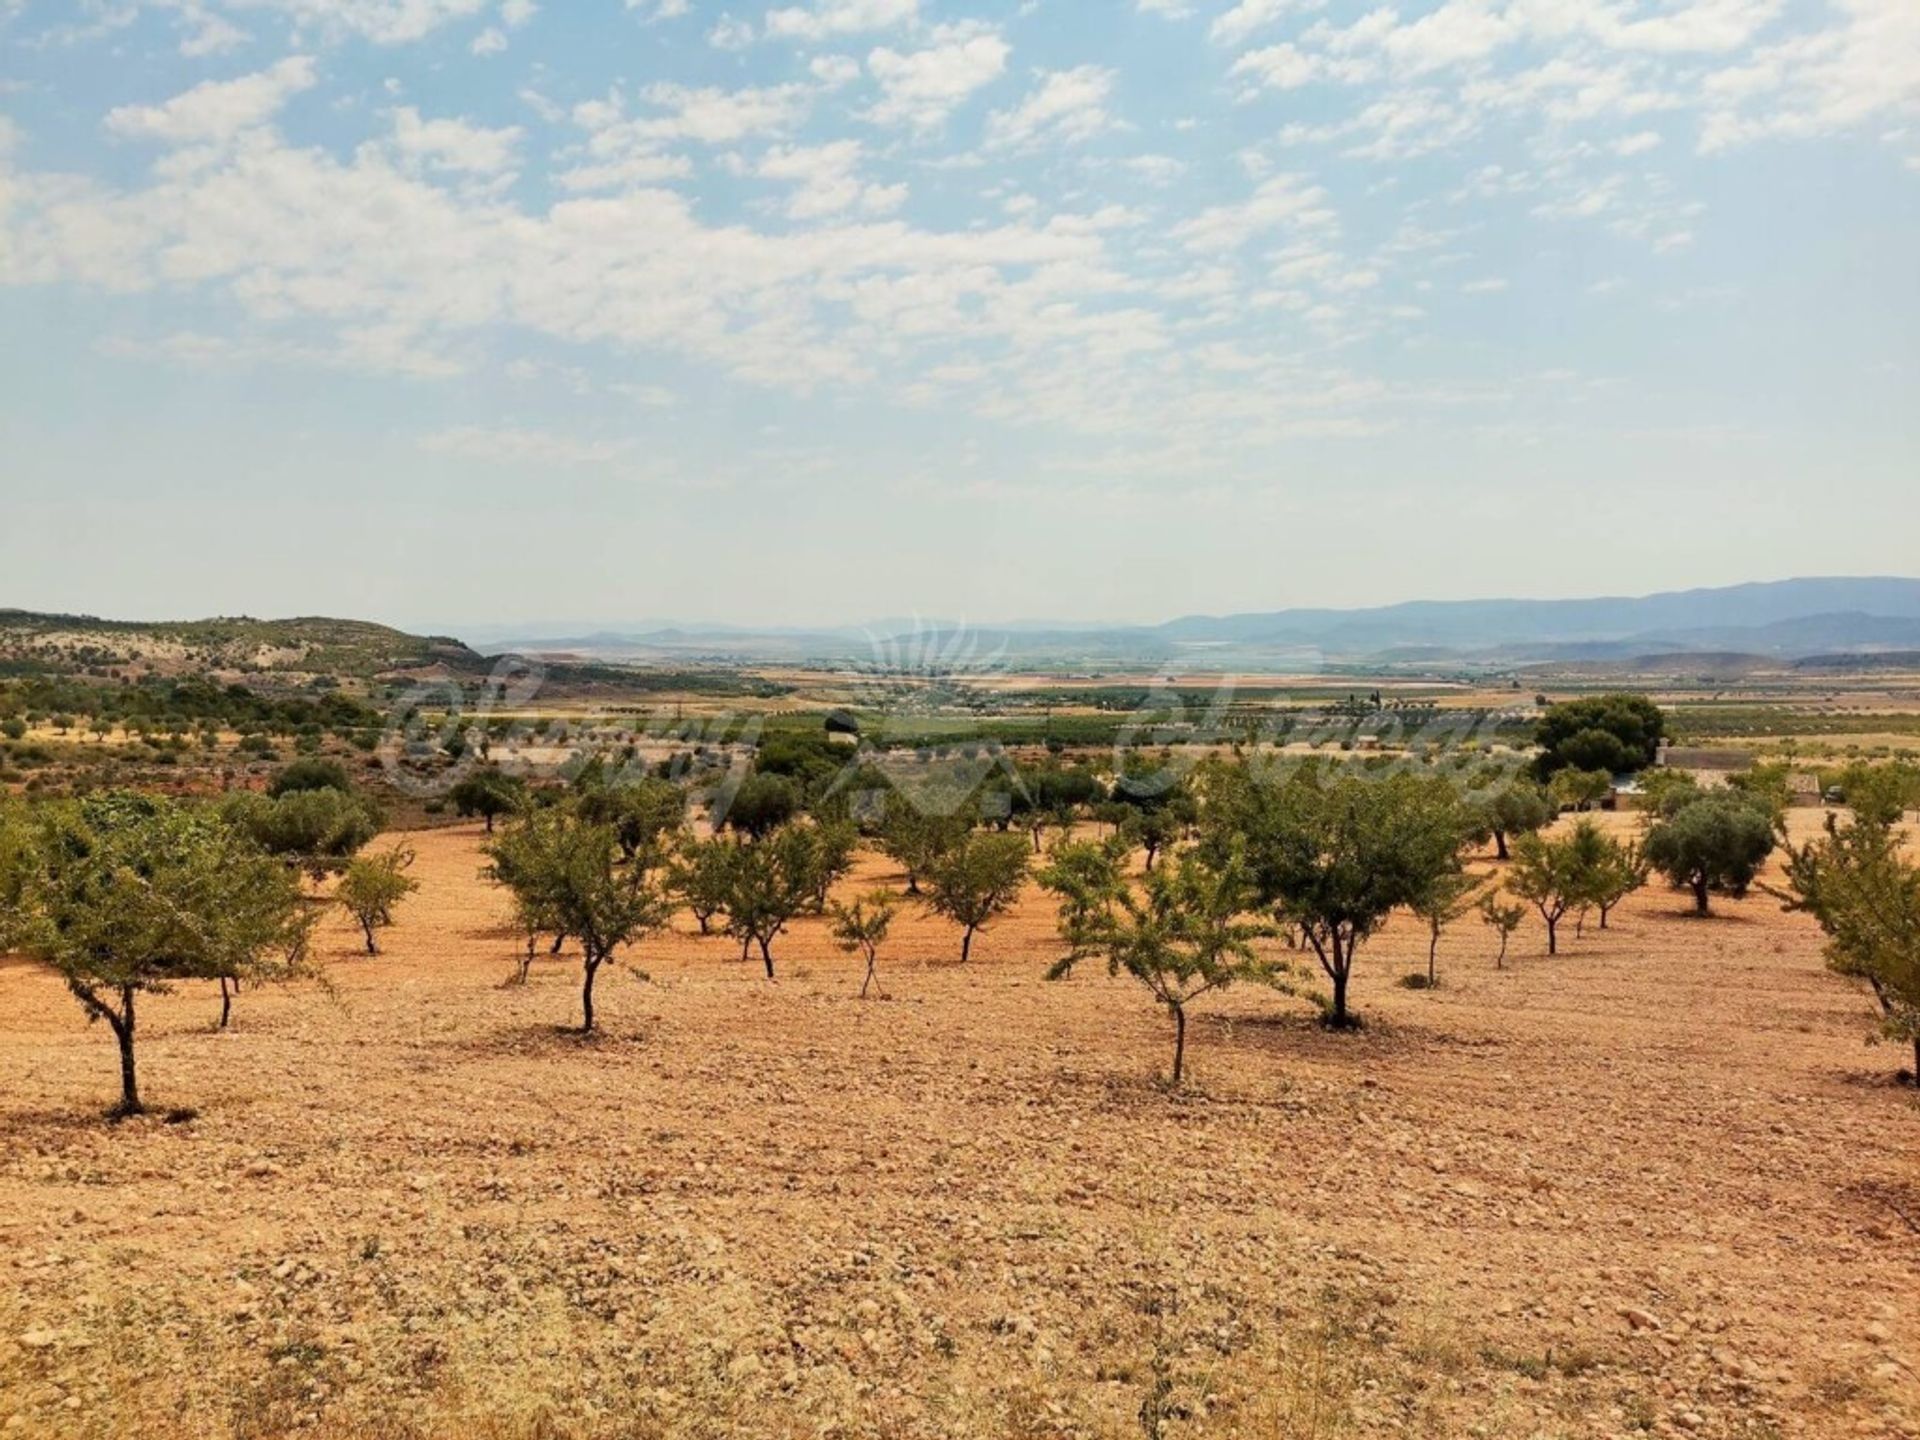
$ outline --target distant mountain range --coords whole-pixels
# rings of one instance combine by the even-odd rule
[[[680,624],[562,636],[502,635],[493,647],[582,654],[601,658],[663,661],[832,660],[966,666],[992,658],[1019,663],[1100,667],[1244,668],[1322,662],[1431,666],[1630,661],[1694,654],[1784,662],[1817,657],[1844,659],[1920,649],[1920,580],[1900,578],[1808,578],[1632,597],[1537,601],[1511,599],[1404,603],[1369,609],[1291,609],[1265,613],[1184,617],[1155,626],[1010,625],[968,628],[949,621],[879,621],[858,627],[760,629]]]

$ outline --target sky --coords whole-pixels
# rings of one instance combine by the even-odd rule
[[[879,615],[1091,621],[1439,598],[1621,594],[1808,574],[1920,574],[1920,3],[1909,0],[587,0],[0,0],[0,604],[138,618],[334,613],[429,628],[680,620],[762,624],[852,623]]]

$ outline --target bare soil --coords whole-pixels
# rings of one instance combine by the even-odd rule
[[[1822,969],[1818,934],[1763,895],[1695,921],[1681,896],[1649,890],[1551,961],[1533,923],[1502,972],[1477,922],[1448,933],[1433,993],[1395,983],[1425,965],[1425,934],[1398,923],[1362,954],[1355,987],[1364,1033],[1325,1033],[1305,1000],[1237,989],[1198,1012],[1184,1093],[1162,1089],[1172,1030],[1141,989],[1093,969],[1051,985],[1052,910],[1037,893],[978,941],[964,969],[951,928],[911,912],[880,962],[886,999],[856,1000],[862,967],[808,920],[778,943],[779,983],[685,921],[601,981],[602,1037],[576,1039],[578,957],[542,960],[526,988],[503,987],[519,952],[500,896],[480,881],[477,826],[414,834],[422,886],[373,960],[339,916],[324,933],[330,989],[246,992],[225,1035],[208,986],[147,1002],[141,1056],[148,1102],[198,1111],[108,1126],[113,1046],[44,972],[0,962],[0,1434],[25,1437],[1096,1436],[1920,1436],[1920,1102],[1892,1078],[1904,1055],[1868,1046],[1865,997]],[[900,879],[870,859],[849,889]]]

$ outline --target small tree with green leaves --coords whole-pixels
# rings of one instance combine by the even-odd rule
[[[858,898],[850,904],[835,903],[831,907],[832,935],[841,949],[864,958],[865,973],[859,997],[865,999],[876,980],[877,956],[880,948],[885,942],[898,909],[898,903],[890,892],[879,890]]]
[[[1461,871],[1437,874],[1426,890],[1412,902],[1409,908],[1428,928],[1429,946],[1426,988],[1437,987],[1437,950],[1444,931],[1470,911],[1480,883],[1478,879]]]
[[[957,816],[929,813],[917,808],[903,795],[896,793],[889,798],[880,833],[880,849],[904,869],[907,895],[917,898],[921,893],[920,882],[940,859],[965,840],[970,827],[966,820]]]
[[[290,790],[275,798],[251,792],[236,793],[222,807],[229,821],[248,835],[261,848],[306,871],[315,881],[344,870],[355,855],[378,835],[385,822],[379,807],[364,795],[324,786]]]
[[[583,949],[582,1036],[595,1030],[594,987],[600,969],[620,951],[664,926],[669,908],[647,867],[623,863],[618,836],[611,825],[591,823],[564,809],[524,817],[507,837],[488,846],[494,876],[514,892],[519,902],[554,926],[558,933],[577,937]]]
[[[1830,821],[1828,835],[1789,852],[1787,908],[1812,914],[1827,935],[1826,959],[1833,972],[1866,982],[1881,1010],[1881,1032],[1886,1038],[1913,1046],[1913,1082],[1920,1086],[1920,868],[1905,857],[1893,826],[1862,819],[1843,831]]]
[[[1503,904],[1500,898],[1501,892],[1495,889],[1482,896],[1478,909],[1482,922],[1499,936],[1499,949],[1496,959],[1496,969],[1503,969],[1512,937],[1524,920],[1526,908],[1519,904]]]
[[[1482,821],[1495,843],[1498,860],[1510,860],[1510,840],[1517,836],[1535,833],[1551,823],[1555,812],[1553,803],[1540,787],[1525,780],[1516,779],[1478,802]]]
[[[1710,896],[1716,892],[1743,899],[1777,842],[1773,822],[1767,808],[1733,792],[1708,792],[1650,830],[1644,846],[1646,860],[1678,889],[1691,890],[1698,915],[1710,915]]]
[[[974,935],[1013,905],[1030,869],[1028,843],[1022,835],[975,833],[935,861],[927,876],[925,905],[933,912],[962,927],[960,962],[968,962]]]
[[[1356,1022],[1348,1003],[1349,984],[1358,952],[1396,909],[1413,904],[1441,877],[1457,870],[1466,821],[1453,786],[1437,776],[1400,773],[1381,778],[1325,770],[1309,763],[1280,785],[1264,783],[1242,767],[1217,784],[1202,843],[1217,866],[1240,846],[1263,901],[1273,907],[1281,924],[1296,927],[1333,987],[1325,1021],[1335,1029],[1351,1028]]]
[[[406,874],[416,857],[412,848],[397,845],[382,855],[358,857],[351,862],[336,888],[335,898],[362,929],[368,956],[379,955],[377,932],[394,924],[394,911],[401,901],[419,889],[419,883]]]
[[[1582,813],[1604,800],[1612,789],[1612,774],[1605,769],[1589,770],[1566,768],[1555,773],[1549,785],[1551,799],[1559,809],[1569,809]]]
[[[1512,893],[1535,907],[1547,928],[1549,956],[1558,954],[1558,925],[1568,911],[1588,903],[1595,884],[1591,863],[1592,844],[1588,834],[1596,830],[1588,820],[1566,835],[1552,838],[1542,835],[1523,836],[1514,846],[1512,867],[1505,882]]]
[[[59,973],[90,1019],[104,1021],[115,1037],[120,1053],[121,1098],[116,1115],[142,1113],[136,1066],[137,997],[167,991],[183,980],[285,979],[302,967],[312,920],[295,876],[209,808],[123,791],[47,807],[35,817],[30,864],[16,882],[18,892],[11,939],[21,951]]]
[[[457,781],[447,794],[461,818],[482,817],[488,835],[495,833],[497,819],[519,812],[526,806],[528,798],[525,782],[491,765],[481,765]]]
[[[730,865],[726,909],[728,933],[741,942],[743,960],[750,946],[758,946],[768,981],[777,979],[772,944],[794,919],[806,912],[818,890],[821,855],[816,827],[806,824],[788,824],[757,839],[736,843]]]
[[[1641,845],[1634,842],[1623,842],[1611,836],[1605,836],[1593,865],[1591,898],[1599,913],[1599,929],[1608,930],[1612,911],[1625,899],[1645,886],[1650,878],[1651,866]]]
[[[692,913],[703,936],[712,934],[713,918],[725,913],[733,888],[732,867],[739,847],[724,839],[688,840],[680,846],[668,869],[667,882],[669,892]]]
[[[1258,957],[1252,942],[1271,931],[1248,917],[1261,900],[1243,865],[1233,861],[1219,869],[1191,850],[1145,874],[1139,895],[1124,881],[1117,858],[1089,847],[1066,864],[1050,866],[1042,881],[1063,900],[1059,927],[1071,950],[1047,972],[1050,980],[1062,980],[1084,959],[1104,960],[1111,975],[1126,974],[1142,984],[1169,1012],[1176,1027],[1171,1085],[1183,1084],[1188,1008],[1202,997],[1244,979],[1277,984],[1282,971]]]

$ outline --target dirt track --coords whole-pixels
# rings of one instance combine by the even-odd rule
[[[651,985],[610,971],[598,997],[607,1035],[588,1045],[555,1032],[577,1012],[577,962],[542,962],[527,989],[502,988],[516,951],[500,897],[479,881],[476,829],[415,836],[422,887],[373,961],[331,920],[323,948],[334,990],[242,995],[231,1034],[208,1033],[218,1002],[202,987],[145,1006],[142,1066],[149,1102],[199,1108],[191,1123],[101,1124],[114,1077],[111,1044],[44,973],[0,965],[0,1424],[23,1436],[1046,1435],[1920,1435],[1920,1102],[1889,1080],[1900,1054],[1868,1047],[1865,998],[1823,971],[1812,926],[1759,896],[1704,924],[1655,889],[1551,962],[1531,922],[1502,973],[1477,921],[1449,933],[1431,995],[1393,983],[1424,963],[1425,935],[1398,924],[1362,955],[1354,986],[1366,1033],[1328,1035],[1300,999],[1236,990],[1200,1012],[1186,1095],[1160,1091],[1170,1029],[1139,988],[1094,970],[1047,985],[1052,913],[1036,893],[956,966],[957,936],[914,913],[881,961],[887,1000],[858,1002],[859,968],[807,920],[775,948],[783,978],[769,987],[728,941],[681,934],[642,947]],[[871,861],[849,889],[885,878]]]

